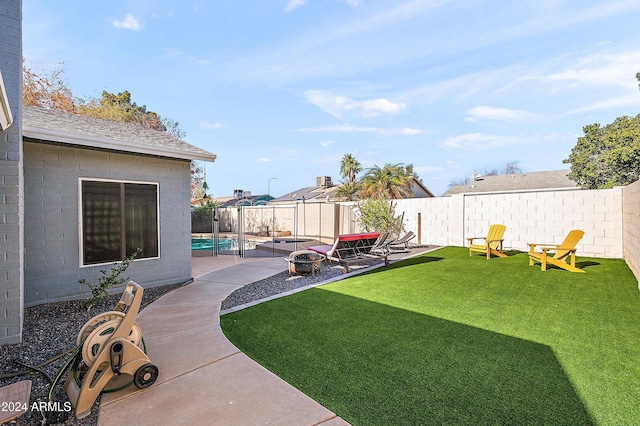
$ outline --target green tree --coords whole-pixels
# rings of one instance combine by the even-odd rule
[[[391,201],[380,199],[367,199],[358,203],[359,216],[358,217],[358,222],[366,232],[378,231],[379,232],[388,232],[394,236],[399,235],[403,229],[402,216],[396,216],[395,209],[395,204]]]
[[[562,162],[571,164],[571,169],[568,176],[580,186],[588,189],[609,188],[615,186],[623,186],[637,181],[640,177],[640,114],[634,117],[618,117],[613,123],[603,126],[596,123],[583,127],[584,136],[579,137],[577,142],[568,158]]]
[[[358,199],[358,195],[361,189],[361,185],[359,181],[351,182],[346,181],[340,183],[334,193],[336,198],[345,201],[354,201]]]
[[[81,99],[74,96],[67,83],[63,78],[64,70],[58,66],[49,74],[39,75],[26,66],[23,60],[23,104],[68,112],[111,121],[128,123],[153,129],[167,134],[177,139],[183,140],[186,136],[185,132],[180,129],[178,122],[168,118],[163,118],[154,112],[146,110],[146,106],[139,106],[131,100],[131,95],[127,90],[116,95],[103,90],[101,99]],[[192,180],[191,184],[192,192],[202,184],[202,169],[193,161],[191,167]]]
[[[404,172],[407,177],[410,178],[418,180],[422,183],[422,180],[414,169],[414,167],[412,163],[408,164],[404,167]]]
[[[157,130],[170,135],[178,139],[184,139],[185,133],[179,127],[179,122],[167,118],[163,118],[154,112],[148,111],[145,105],[139,107],[131,98],[131,94],[127,91],[116,94],[103,91],[100,99],[82,99],[75,97],[63,77],[64,69],[58,67],[49,74],[38,75],[23,63],[23,104],[58,110],[93,117],[111,121],[128,123]]]
[[[356,182],[357,176],[362,170],[362,166],[361,165],[351,153],[345,154],[341,160],[340,169],[341,177],[345,179],[347,183],[352,183]]]
[[[410,187],[414,177],[413,166],[408,167],[401,163],[391,164],[386,163],[382,168],[376,165],[372,168],[367,169],[362,179],[362,188],[361,190],[363,198],[390,199],[409,198],[414,197]]]
[[[198,213],[200,214],[204,212],[209,212],[214,209],[220,207],[220,203],[214,200],[208,199],[206,201],[202,201],[201,200],[200,205],[196,206],[193,210],[194,213]]]
[[[335,197],[341,200],[350,201],[358,200],[358,194],[361,187],[360,183],[357,178],[358,173],[362,172],[362,166],[353,155],[349,153],[344,155],[340,163],[340,174],[342,178],[335,192]]]
[[[166,129],[162,123],[161,119],[155,112],[147,111],[146,106],[139,106],[131,100],[131,95],[127,90],[116,95],[103,90],[101,99],[92,99],[80,102],[79,110],[80,114],[106,120],[133,124],[163,132]]]

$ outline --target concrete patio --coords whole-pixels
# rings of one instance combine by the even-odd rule
[[[250,425],[257,424],[296,425],[344,425],[349,424],[330,411],[250,359],[227,340],[220,327],[219,317],[221,302],[235,290],[245,285],[271,276],[288,269],[283,257],[255,257],[219,256],[215,257],[193,257],[192,272],[195,281],[164,296],[143,310],[138,316],[137,321],[144,333],[150,359],[158,366],[160,373],[157,381],[149,389],[139,390],[133,386],[115,393],[103,394],[99,411],[98,425],[135,424],[140,425],[175,424]]]

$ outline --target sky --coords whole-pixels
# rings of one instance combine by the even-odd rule
[[[112,0],[107,2],[23,0],[23,54],[27,66],[39,75],[62,69],[63,77],[75,96],[99,98],[103,90],[113,93],[129,91],[135,103],[179,123],[187,142],[217,155],[216,162],[205,164],[207,184],[213,197],[232,196],[234,189],[278,196],[315,184],[318,176],[331,176],[334,183],[340,181],[340,158],[350,153],[366,168],[398,163],[411,164],[427,188],[439,197],[453,182],[515,162],[523,172],[568,169],[570,164],[563,164],[588,123],[610,124],[617,117],[640,114],[640,93],[635,75],[640,71],[640,2],[636,0],[521,0],[512,2],[493,0],[181,0]]]

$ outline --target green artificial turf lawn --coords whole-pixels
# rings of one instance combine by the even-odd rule
[[[635,278],[622,259],[577,258],[577,266],[586,271],[585,275],[552,268],[543,273],[538,265],[529,267],[527,254],[511,252],[507,259],[492,258],[489,262],[481,255],[470,257],[467,249],[449,246],[400,263],[275,300],[220,317],[224,332],[244,353],[354,425],[482,424],[627,425],[640,423],[640,295]]]

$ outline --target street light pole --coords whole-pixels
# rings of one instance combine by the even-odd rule
[[[268,181],[268,194],[267,194],[270,198],[270,184],[271,180],[275,180],[279,179],[276,177],[272,177],[274,178],[269,178]]]

